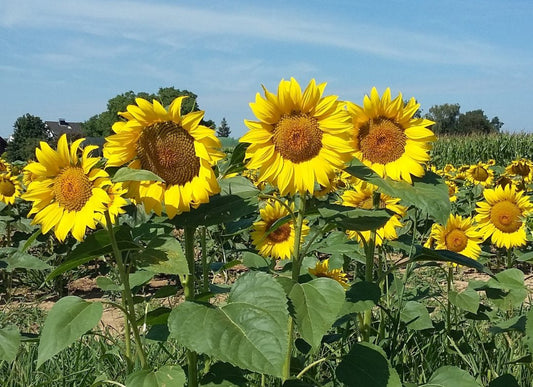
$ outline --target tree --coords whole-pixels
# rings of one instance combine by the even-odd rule
[[[25,161],[35,158],[35,149],[39,144],[40,141],[49,141],[49,136],[45,124],[40,117],[34,116],[27,113],[26,115],[19,117],[13,125],[14,129],[12,141],[8,143],[6,150],[8,161],[13,162],[17,160]]]
[[[155,99],[159,101],[163,106],[168,107],[173,100],[180,96],[188,96],[182,101],[181,114],[183,115],[200,109],[196,101],[197,95],[187,90],[180,90],[173,87],[159,88],[157,95],[144,92],[135,93],[131,90],[116,96],[110,99],[107,104],[107,111],[101,113],[93,116],[83,123],[83,128],[87,136],[94,137],[104,137],[111,134],[111,129],[113,124],[122,119],[117,113],[126,111],[127,106],[131,104],[135,104],[135,98],[143,98],[151,102]],[[215,127],[215,123],[211,120],[202,120],[200,124],[213,128]]]
[[[498,132],[488,119],[483,110],[477,109],[478,110],[469,111],[463,114],[460,114],[458,121],[458,130],[461,134],[478,133],[489,133]]]
[[[504,124],[503,121],[502,123],[496,115],[495,118],[494,116],[490,122],[493,127],[495,130],[495,131],[499,132]]]
[[[435,134],[452,134],[457,133],[457,127],[458,121],[460,114],[460,104],[447,104],[435,105],[431,107],[425,117],[435,122],[432,128]]]
[[[221,120],[220,126],[217,128],[217,132],[216,133],[218,137],[229,137],[231,131],[229,126],[227,124],[225,117]]]

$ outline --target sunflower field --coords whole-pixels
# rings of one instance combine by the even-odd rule
[[[311,80],[304,90],[294,78],[281,81],[275,93],[264,88],[250,105],[254,119],[245,120],[248,131],[234,148],[223,148],[213,129],[200,125],[204,111],[182,112],[183,96],[168,105],[139,98],[121,114],[101,150],[82,139],[70,142],[64,134],[54,146],[41,142],[32,161],[17,163],[0,162],[0,375],[1,386],[360,386],[365,387],[428,386],[530,386],[533,379],[533,325],[531,267],[533,260],[533,164],[526,148],[515,148],[506,161],[471,147],[465,154],[474,159],[447,159],[446,144],[437,149],[431,120],[415,117],[419,103],[374,88],[358,102],[344,101],[326,91],[326,85]]]

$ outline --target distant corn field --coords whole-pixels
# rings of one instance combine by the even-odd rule
[[[454,165],[469,164],[474,164],[480,161],[486,162],[490,159],[494,159],[498,165],[506,165],[518,158],[524,158],[533,159],[533,133],[502,133],[498,134],[477,134],[466,136],[439,136],[432,151],[432,163],[436,166],[440,168],[449,163]]]

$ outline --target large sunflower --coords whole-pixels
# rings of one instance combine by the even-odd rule
[[[425,173],[424,164],[431,159],[428,153],[436,139],[435,135],[428,127],[435,123],[426,119],[413,117],[420,106],[413,98],[405,105],[401,93],[391,102],[391,93],[388,87],[380,99],[377,89],[373,87],[370,96],[364,96],[364,103],[362,107],[350,102],[347,103],[348,110],[352,117],[355,130],[356,149],[355,156],[382,177],[388,177],[398,181],[402,180],[412,183],[411,175],[422,177]]]
[[[84,139],[77,140],[69,147],[65,134],[58,140],[57,151],[52,149],[46,142],[40,142],[40,148],[35,149],[38,162],[29,163],[25,168],[33,177],[27,188],[27,192],[21,198],[34,202],[28,216],[35,214],[32,224],[42,224],[42,233],[46,233],[53,228],[56,236],[60,241],[64,240],[69,232],[79,241],[83,240],[87,227],[95,229],[95,218],[105,210],[110,199],[104,187],[111,183],[107,173],[103,170],[94,166],[101,160],[97,157],[90,157],[90,152],[98,146],[86,146],[79,157],[78,152],[79,148]]]
[[[197,208],[200,204],[209,202],[209,197],[221,191],[212,168],[224,155],[219,149],[221,145],[215,134],[214,130],[199,124],[204,115],[204,111],[195,111],[182,116],[180,111],[184,96],[176,98],[170,105],[168,111],[156,100],[151,103],[141,98],[136,99],[137,105],[129,105],[126,111],[119,114],[128,121],[117,122],[113,126],[114,134],[107,137],[104,147],[104,157],[108,158],[107,166],[120,166],[128,162],[130,168],[149,170],[162,178],[163,182],[155,181],[130,182],[128,186],[129,195],[144,205],[147,213],[152,210],[160,216],[164,204],[167,216],[171,218],[180,213],[190,211],[190,207]]]
[[[252,110],[259,121],[244,120],[249,130],[239,141],[250,144],[246,152],[247,168],[259,170],[259,180],[268,182],[277,187],[282,195],[307,192],[314,194],[316,187],[321,186],[322,190],[330,186],[336,168],[342,169],[347,161],[353,157],[353,130],[349,116],[341,103],[337,101],[337,96],[322,97],[326,84],[316,85],[313,78],[303,93],[295,78],[289,81],[281,80],[276,96],[264,88],[265,98],[257,94],[255,103],[250,104]]]
[[[14,204],[16,198],[21,196],[22,189],[17,177],[13,176],[8,172],[2,172],[0,175],[0,202],[7,204]]]
[[[450,214],[449,218],[445,226],[435,223],[432,226],[430,238],[435,242],[434,248],[452,251],[466,256],[476,260],[479,256],[481,251],[480,243],[484,240],[483,235],[474,224],[474,219],[470,217],[463,218],[459,215]]]
[[[294,250],[295,232],[294,224],[291,219],[273,230],[272,225],[277,221],[290,215],[289,210],[277,201],[268,201],[265,206],[260,211],[260,215],[261,219],[253,224],[253,230],[250,235],[254,244],[262,256],[266,257],[286,259],[290,259]],[[309,228],[305,219],[302,227],[301,234],[302,240],[309,232]]]
[[[400,220],[406,213],[407,207],[398,204],[401,199],[393,198],[385,194],[381,193],[379,207],[391,210],[394,214],[389,219],[384,226],[376,230],[376,245],[382,245],[384,240],[393,240],[397,238],[396,228],[404,226]],[[373,209],[373,195],[376,191],[378,187],[366,182],[362,182],[350,190],[346,190],[341,197],[343,205],[353,207],[368,209]],[[351,230],[347,230],[347,237],[361,242],[361,235],[365,241],[369,241],[371,235],[371,231],[365,231],[359,232]]]
[[[336,281],[343,286],[344,289],[348,289],[350,285],[348,283],[347,274],[342,271],[342,269],[329,269],[329,258],[317,262],[315,268],[308,268],[308,272],[317,277],[325,277],[330,278]]]
[[[486,201],[476,203],[478,204],[476,219],[480,226],[480,230],[486,239],[490,236],[492,242],[498,247],[503,247],[510,248],[516,246],[521,246],[526,244],[526,227],[524,219],[533,212],[533,205],[530,200],[529,196],[524,195],[523,191],[517,191],[515,187],[510,184],[504,187],[498,186],[494,189],[486,189],[483,193]]]

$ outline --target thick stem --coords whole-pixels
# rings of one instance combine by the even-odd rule
[[[185,254],[188,265],[189,274],[185,276],[184,286],[185,300],[188,301],[193,301],[195,297],[195,266],[194,241],[195,227],[185,227],[184,231],[185,245]],[[189,349],[187,349],[188,371],[188,387],[198,387],[198,361],[196,352]]]
[[[447,301],[446,322],[446,327],[448,336],[451,330],[451,310],[450,293],[452,289],[453,279],[453,268],[451,265],[448,269],[447,282],[447,296],[448,294]]]
[[[201,240],[200,238],[201,246],[201,252],[202,274],[202,284],[203,282],[202,291],[205,293],[209,291],[209,270],[207,262],[206,236],[206,227],[201,228]]]
[[[127,312],[125,317],[131,323],[130,327],[134,337],[137,354],[142,368],[146,368],[146,356],[141,341],[138,327],[136,323],[135,307],[134,304],[131,289],[129,282],[129,271],[124,264],[122,257],[122,254],[118,246],[113,230],[113,224],[107,210],[105,214],[107,229],[109,234],[112,247],[120,278],[124,289],[122,293],[123,299],[125,299],[125,304]]]

